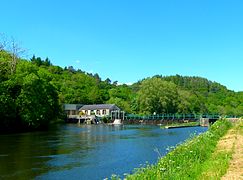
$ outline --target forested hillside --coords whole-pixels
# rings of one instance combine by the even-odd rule
[[[112,103],[116,104],[122,108],[128,113],[142,114],[163,113],[213,113],[237,115],[243,115],[243,92],[234,92],[229,90],[224,86],[200,77],[184,77],[179,75],[173,76],[161,76],[159,75],[139,81],[130,86],[124,84],[119,86],[116,81],[113,82],[108,78],[102,81],[98,74],[89,74],[80,70],[76,70],[72,67],[61,68],[61,67],[52,65],[48,58],[43,59],[34,56],[29,60],[20,59],[9,53],[1,49],[0,54],[0,129],[13,128],[11,127],[32,129],[44,127],[54,120],[58,118],[62,111],[61,108],[63,103],[99,104],[100,103]]]
[[[176,97],[178,98],[171,98],[174,96],[169,95],[172,91],[167,92],[167,93],[162,93],[166,91],[164,89],[159,91],[163,94],[168,94],[168,96],[167,99],[173,99],[176,108],[175,109],[174,113],[213,113],[231,115],[243,115],[243,99],[242,92],[236,92],[229,90],[224,86],[216,82],[213,82],[204,78],[198,77],[192,77],[176,75],[177,76],[165,76],[165,77],[157,75],[152,78],[145,79],[141,82],[139,82],[140,86],[140,90],[137,92],[141,92],[141,87],[144,87],[144,82],[149,82],[151,83],[156,80],[160,82],[164,81],[164,83],[167,82],[167,85],[171,87],[174,86],[173,88],[177,94]],[[150,84],[151,86],[158,89],[157,84],[159,83]],[[166,104],[163,100],[161,104]],[[166,112],[173,112],[171,110]],[[158,86],[162,88],[162,85]],[[153,94],[152,92],[147,94]],[[168,107],[172,107],[170,104]],[[173,83],[169,85],[168,83]],[[167,90],[170,88],[166,88]]]

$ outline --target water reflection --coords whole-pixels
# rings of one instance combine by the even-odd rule
[[[131,126],[102,126],[88,125],[84,126],[74,125],[63,125],[56,129],[48,132],[29,133],[10,135],[0,135],[0,179],[30,179],[34,178],[41,179],[102,179],[106,177],[110,177],[112,173],[120,174],[129,173],[136,167],[146,162],[155,163],[158,157],[158,151],[161,155],[165,155],[167,146],[173,146],[187,138],[196,131],[200,133],[207,129],[199,127],[165,130],[155,126],[144,126],[139,125]]]

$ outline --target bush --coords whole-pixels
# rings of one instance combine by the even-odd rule
[[[103,116],[102,119],[103,122],[106,123],[110,123],[111,121],[107,116]]]

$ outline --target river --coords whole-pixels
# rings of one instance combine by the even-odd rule
[[[83,125],[69,124],[60,126],[47,132],[36,132],[7,135],[0,135],[0,179],[79,179],[90,180],[103,179],[107,177],[111,177],[113,173],[121,176],[125,173],[131,173],[134,168],[140,167],[147,163],[156,163],[159,157],[164,155],[168,152],[168,148],[182,142],[195,133],[201,133],[207,130],[207,128],[199,127],[172,129],[160,129],[159,126],[140,125],[107,126],[105,125]]]

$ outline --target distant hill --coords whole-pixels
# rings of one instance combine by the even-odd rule
[[[109,78],[102,80],[98,74],[93,74],[87,73],[81,70],[75,70],[72,66],[63,68],[58,66],[54,66],[48,58],[44,59],[34,56],[29,60],[19,59],[15,62],[12,54],[1,49],[0,54],[0,112],[1,120],[0,125],[5,126],[10,126],[10,122],[24,124],[27,122],[28,126],[35,127],[43,126],[39,121],[30,123],[32,118],[43,119],[43,123],[47,117],[56,119],[60,111],[61,104],[66,103],[92,104],[109,103],[114,103],[129,113],[141,114],[162,113],[211,113],[237,115],[243,115],[243,92],[236,92],[228,90],[225,86],[201,77],[193,77],[176,75],[174,76],[166,76],[156,75],[150,78],[146,78],[131,85],[117,85],[117,81],[112,82]],[[39,107],[38,112],[33,106]],[[48,109],[54,111],[50,114]],[[46,110],[43,104],[47,104]],[[41,98],[41,95],[48,98]],[[39,113],[33,114],[34,111]]]

